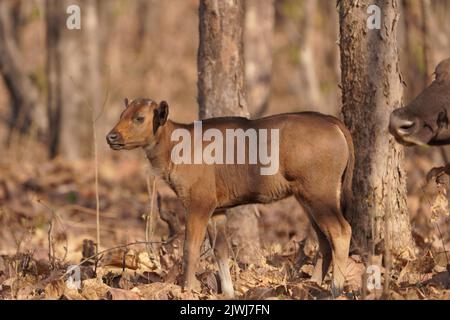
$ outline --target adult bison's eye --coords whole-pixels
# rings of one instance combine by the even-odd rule
[[[145,119],[146,118],[142,116],[138,116],[133,120],[137,123],[143,123]]]
[[[444,108],[438,115],[437,124],[440,129],[443,128],[448,128],[448,121],[447,112]]]

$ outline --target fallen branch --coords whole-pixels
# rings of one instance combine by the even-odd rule
[[[165,241],[149,241],[151,242],[143,241],[138,241],[122,245],[120,245],[99,251],[95,254],[82,260],[81,262],[75,265],[74,265],[69,269],[72,269],[67,271],[59,278],[61,279],[69,273],[73,271],[73,269],[82,266],[84,263],[96,258],[99,256],[103,255],[105,253],[119,249],[126,248],[131,247],[129,246],[139,245],[160,244],[167,244],[171,242],[175,237],[173,237]]]
[[[74,204],[68,204],[70,205],[65,205],[58,208],[59,211],[68,211],[73,210],[82,213],[90,215],[96,215],[97,213],[96,209],[94,209]],[[115,219],[119,219],[119,217],[110,213],[102,211],[102,218]]]

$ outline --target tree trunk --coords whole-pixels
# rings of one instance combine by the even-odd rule
[[[93,134],[92,129],[92,112],[97,113],[100,107],[100,87],[97,13],[97,5],[95,1],[84,0],[80,1],[81,15],[81,29],[69,30],[66,26],[66,8],[72,3],[68,0],[47,0],[47,39],[48,51],[47,58],[48,92],[49,145],[49,153],[51,157],[62,154],[67,158],[72,160],[91,156]]]
[[[417,93],[419,90],[417,81],[414,81],[415,78],[420,71],[417,63],[415,58],[412,54],[412,49],[411,49],[414,45],[412,38],[414,26],[411,21],[414,21],[413,3],[409,0],[402,0],[400,9],[403,17],[403,26],[399,26],[399,44],[403,49],[401,53],[403,56],[403,66],[409,66],[406,68],[404,68],[403,76],[405,77],[405,81],[407,85],[404,91],[404,99],[408,101],[417,95]]]
[[[244,76],[243,32],[244,22],[244,1],[201,0],[199,12],[200,29],[200,40],[198,54],[198,93],[199,113],[200,119],[222,116],[249,116],[245,95]],[[258,224],[253,204],[228,210],[228,223],[229,235],[238,261],[245,263],[257,263],[255,251],[260,249],[258,230]]]
[[[25,69],[23,60],[18,43],[18,37],[14,28],[10,4],[12,2],[0,1],[0,72],[4,79],[7,88],[11,97],[11,110],[9,124],[10,129],[7,143],[11,142],[13,130],[16,129],[22,133],[28,130],[33,122],[41,131],[45,130],[45,116],[44,109],[39,99],[39,91],[30,79]]]
[[[366,0],[357,2],[350,0],[339,0],[341,65],[342,73],[342,109],[345,121],[351,132],[355,143],[356,166],[353,183],[355,198],[353,211],[349,219],[353,229],[354,244],[370,251],[375,254],[379,254],[378,249],[390,250],[394,255],[411,257],[413,244],[409,219],[406,203],[405,173],[403,167],[403,149],[388,132],[388,124],[391,111],[402,103],[402,83],[398,64],[397,37],[398,8],[396,0]],[[376,4],[381,10],[381,30],[369,30],[366,23],[369,16],[366,12],[370,4]]]
[[[302,7],[303,15],[300,26],[299,60],[299,76],[301,81],[300,85],[301,89],[297,91],[300,95],[300,98],[306,108],[325,113],[329,113],[329,108],[324,106],[321,98],[320,85],[318,77],[318,73],[316,69],[315,62],[313,42],[315,37],[316,30],[314,24],[314,19],[317,9],[317,0],[305,0]]]
[[[52,158],[57,155],[60,138],[61,118],[62,93],[61,66],[60,51],[59,44],[61,40],[61,26],[64,25],[64,17],[60,12],[64,12],[60,1],[54,0],[46,0],[46,30],[47,52],[47,59],[46,68],[48,85],[47,106],[47,114],[49,126],[48,131],[48,140],[49,156]]]
[[[140,53],[144,48],[145,41],[143,40],[148,38],[149,31],[150,27],[150,22],[152,11],[154,12],[155,8],[158,4],[150,0],[138,0],[136,4],[137,28],[137,32],[135,46],[136,52]]]
[[[432,60],[432,54],[431,49],[429,43],[429,37],[430,29],[429,22],[432,18],[430,15],[430,0],[421,0],[420,3],[422,14],[422,35],[423,57],[424,70],[423,75],[423,87],[428,86],[432,77],[432,72],[430,72],[431,68],[430,64],[430,60]]]
[[[269,99],[273,58],[272,47],[275,18],[275,13],[274,0],[247,0],[245,3],[245,28],[244,33],[245,73],[245,80],[247,92],[247,100],[252,118],[256,118],[260,117],[267,111]]]

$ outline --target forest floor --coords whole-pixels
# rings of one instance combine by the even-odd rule
[[[96,195],[93,162],[68,162],[60,159],[48,162],[0,161],[0,299],[222,299],[215,265],[208,246],[204,245],[200,268],[197,274],[202,289],[195,292],[183,292],[180,284],[183,232],[170,236],[168,226],[160,217],[160,211],[170,213],[183,224],[183,213],[175,197],[161,181],[156,182],[160,201],[155,200],[145,163],[135,159],[102,161],[99,170],[100,225],[101,253],[92,258],[96,251]],[[380,265],[381,285],[385,285],[386,275],[389,274],[389,290],[376,289],[364,292],[361,285],[367,281],[367,258],[353,253],[348,264],[346,294],[338,299],[450,299],[450,280],[448,270],[450,252],[450,229],[446,188],[422,187],[425,174],[432,167],[426,158],[417,157],[413,163],[408,163],[408,200],[416,246],[415,259],[400,257],[394,259],[390,268],[381,267],[382,256],[371,255],[371,264]],[[317,249],[316,240],[300,207],[290,198],[274,204],[258,206],[261,247],[256,264],[242,265],[234,254],[231,266],[237,299],[332,299],[328,276],[322,287],[309,282]],[[148,239],[154,242],[150,246],[142,243],[146,238],[146,224]],[[77,283],[76,271],[81,277]],[[150,216],[147,226],[145,216]]]

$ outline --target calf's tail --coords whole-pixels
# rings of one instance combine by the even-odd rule
[[[341,208],[347,221],[350,217],[350,212],[353,201],[353,194],[352,187],[353,175],[355,164],[355,156],[353,140],[351,135],[349,131],[343,123],[339,122],[339,128],[344,135],[347,143],[349,155],[347,166],[343,174],[342,179],[341,207]]]
[[[340,199],[341,209],[346,219],[349,220],[351,214],[350,212],[353,200],[353,194],[352,187],[353,175],[355,164],[355,156],[353,140],[349,130],[342,122],[336,118],[330,116],[329,119],[333,123],[338,127],[344,136],[347,144],[348,150],[348,160],[347,165],[343,173],[341,183],[341,195]]]

